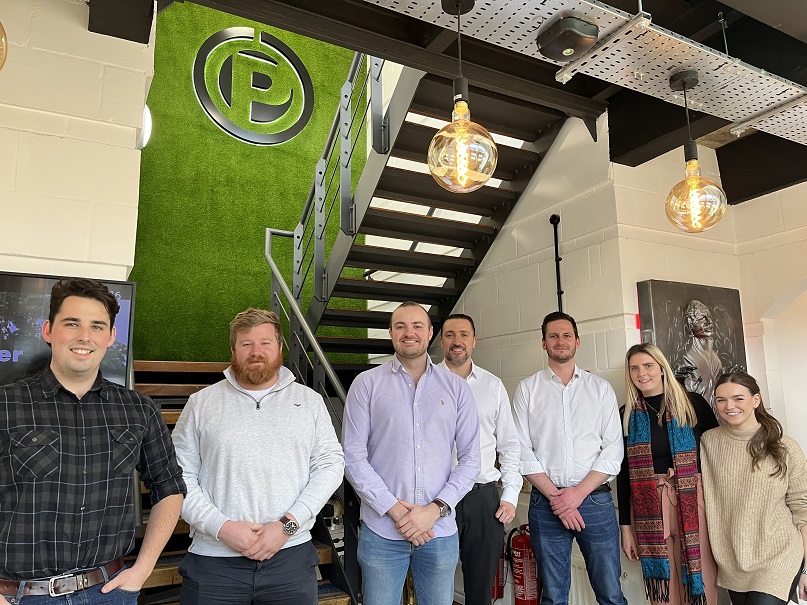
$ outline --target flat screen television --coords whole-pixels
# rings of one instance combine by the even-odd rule
[[[50,347],[41,334],[42,325],[48,319],[51,288],[61,278],[56,276],[25,274],[0,271],[0,384],[7,384],[39,372],[48,365],[51,355]],[[131,388],[132,362],[131,348],[135,290],[135,282],[101,280],[116,297],[120,305],[120,311],[115,320],[116,340],[108,350],[101,364],[101,371],[104,378],[124,386]]]

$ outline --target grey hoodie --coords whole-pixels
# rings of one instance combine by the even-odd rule
[[[225,379],[192,395],[183,410],[172,435],[188,492],[182,507],[182,517],[190,524],[193,541],[188,551],[205,556],[241,556],[216,538],[226,520],[262,523],[276,521],[285,513],[291,513],[300,524],[300,530],[288,540],[284,548],[311,540],[310,531],[316,515],[342,482],[344,467],[343,454],[322,397],[310,388],[295,382],[293,373],[281,366],[277,382],[259,402],[237,383],[230,367],[225,372]]]

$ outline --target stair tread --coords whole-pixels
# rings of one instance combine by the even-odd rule
[[[409,300],[423,304],[440,304],[451,298],[455,298],[458,293],[457,289],[452,287],[439,287],[408,284],[386,281],[373,281],[357,279],[339,278],[331,294],[336,297],[347,298],[356,298],[402,302]]]
[[[495,227],[489,225],[468,223],[454,220],[371,207],[367,209],[359,231],[364,234],[418,241],[456,247],[469,247],[482,238],[494,238],[497,231]]]
[[[469,257],[451,256],[423,252],[357,244],[353,244],[348,254],[345,265],[354,267],[420,274],[444,277],[454,277],[461,271],[474,268],[476,264],[475,259]]]
[[[371,328],[388,328],[392,315],[392,311],[377,311],[358,309],[344,309],[336,307],[327,307],[323,313],[320,324],[329,325],[342,325],[359,326]],[[440,318],[436,315],[430,314],[432,324],[440,325]]]
[[[402,201],[425,206],[452,210],[489,217],[501,206],[514,203],[518,196],[512,191],[488,186],[484,186],[472,192],[460,195],[446,190],[439,186],[430,174],[387,166],[382,173],[374,195],[381,198]]]
[[[362,338],[331,336],[317,336],[318,342],[324,351],[329,352],[356,353],[367,353],[390,354],[394,352],[391,340],[387,338]]]
[[[474,121],[483,125],[490,131],[527,141],[533,141],[539,136],[539,132],[562,121],[565,117],[562,112],[473,86],[469,89],[471,117]],[[421,79],[414,97],[411,110],[448,121],[451,120],[453,85],[450,79],[428,74]]]

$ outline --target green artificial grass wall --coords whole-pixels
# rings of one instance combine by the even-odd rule
[[[270,271],[263,257],[265,227],[293,230],[299,219],[339,101],[340,89],[346,78],[354,52],[191,3],[175,3],[157,15],[154,77],[147,100],[153,119],[153,136],[142,153],[140,196],[135,262],[130,278],[137,283],[133,345],[136,360],[228,361],[229,356],[228,324],[236,313],[250,306],[269,308]],[[215,31],[245,25],[271,34],[291,48],[308,70],[313,83],[314,107],[310,120],[300,134],[281,145],[263,146],[244,143],[221,130],[205,113],[195,95],[192,83],[192,66],[198,49]],[[292,261],[291,240],[273,243],[273,255],[290,285]],[[362,167],[358,163],[365,157],[364,137],[359,137],[354,162],[354,182]],[[234,61],[233,81],[243,77]],[[334,241],[336,224],[329,226],[329,241]],[[365,308],[365,301],[347,301],[358,308]]]

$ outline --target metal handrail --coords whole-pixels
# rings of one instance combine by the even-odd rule
[[[340,127],[340,117],[339,112],[337,112],[332,123],[320,160],[328,160]],[[312,184],[305,204],[301,216],[300,222],[301,224],[307,221],[313,207],[313,203],[315,195],[315,186]],[[366,56],[362,53],[356,53],[350,68],[347,81],[353,82]]]
[[[298,321],[302,330],[312,349],[314,354],[322,365],[326,375],[338,398],[345,404],[347,395],[333,368],[311,329],[306,322],[304,315],[287,284],[283,275],[271,255],[271,238],[272,234],[287,237],[293,237],[294,233],[289,231],[284,232],[266,228],[265,257],[276,283],[287,300],[290,309]]]

